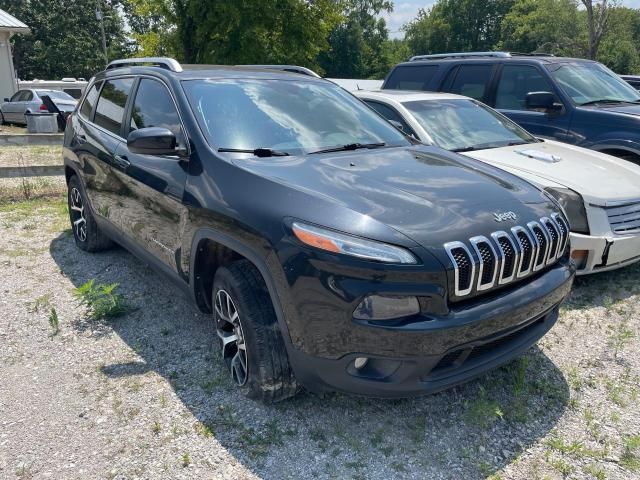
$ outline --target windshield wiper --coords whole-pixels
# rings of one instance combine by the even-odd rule
[[[456,153],[473,151],[478,149],[478,147],[474,146],[469,146],[465,147],[462,147],[451,150],[452,152],[456,152]]]
[[[275,150],[268,148],[264,148],[260,147],[255,149],[246,149],[224,148],[220,148],[216,151],[223,153],[249,153],[255,155],[253,156],[264,158],[262,157],[283,156],[289,156],[290,154],[286,152]]]
[[[310,154],[315,154],[336,152],[345,151],[351,151],[359,149],[369,149],[383,147],[387,144],[383,142],[377,143],[355,143],[347,144],[335,147],[318,150],[319,151],[310,152]]]
[[[594,100],[586,102],[579,104],[581,106],[587,106],[596,104],[601,103],[626,103],[635,104],[640,103],[640,100],[633,101],[629,100],[615,99],[600,99],[598,100]]]

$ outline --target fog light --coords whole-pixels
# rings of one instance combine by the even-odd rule
[[[363,368],[367,363],[368,362],[368,358],[366,357],[359,357],[355,359],[354,364],[355,368],[359,370]]]
[[[386,320],[395,319],[412,315],[419,313],[420,309],[417,297],[368,295],[370,296],[365,297],[355,310],[353,316],[358,319],[365,320]]]
[[[589,254],[589,250],[574,250],[571,254],[572,259],[575,261],[577,269],[580,270],[584,269],[586,266]]]

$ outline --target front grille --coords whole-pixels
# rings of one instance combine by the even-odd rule
[[[472,248],[467,248],[467,243],[459,241],[446,243],[444,247],[453,265],[454,277],[454,297],[458,299],[480,291],[484,291],[513,282],[554,263],[564,254],[568,241],[568,223],[560,214],[555,213],[548,217],[543,217],[537,221],[528,222],[526,226],[514,226],[509,232],[503,231],[493,232],[489,237],[481,236],[472,237],[468,241]]]
[[[605,208],[607,213],[610,225],[614,233],[620,235],[640,233],[640,201],[619,206]]]

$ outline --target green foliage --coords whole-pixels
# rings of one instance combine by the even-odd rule
[[[88,308],[90,317],[94,320],[109,319],[119,317],[130,311],[123,296],[115,291],[118,287],[118,283],[108,284],[96,284],[95,279],[91,279],[82,286],[75,289],[74,294],[79,301]]]
[[[58,79],[71,76],[88,78],[104,68],[104,57],[99,26],[96,16],[96,0],[0,0],[0,8],[11,14],[29,26],[32,34],[26,35],[20,34],[12,36],[14,63],[18,76],[22,79]],[[108,52],[111,59],[126,56],[127,50],[127,43],[123,29],[123,22],[117,9],[115,1],[108,0],[103,3],[103,10]]]
[[[48,319],[49,324],[52,330],[52,336],[56,336],[59,332],[59,319],[55,308],[51,307],[50,313]]]

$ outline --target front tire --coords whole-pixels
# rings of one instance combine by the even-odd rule
[[[240,260],[227,267],[221,267],[216,271],[212,293],[212,301],[216,331],[221,342],[222,356],[234,382],[247,397],[267,403],[275,403],[294,396],[298,390],[297,382],[290,367],[284,341],[280,332],[272,302],[263,279],[257,269],[248,260]]]
[[[98,227],[86,200],[86,196],[77,176],[73,174],[68,183],[68,207],[72,231],[76,245],[79,249],[89,252],[96,252],[108,249],[114,244]]]

